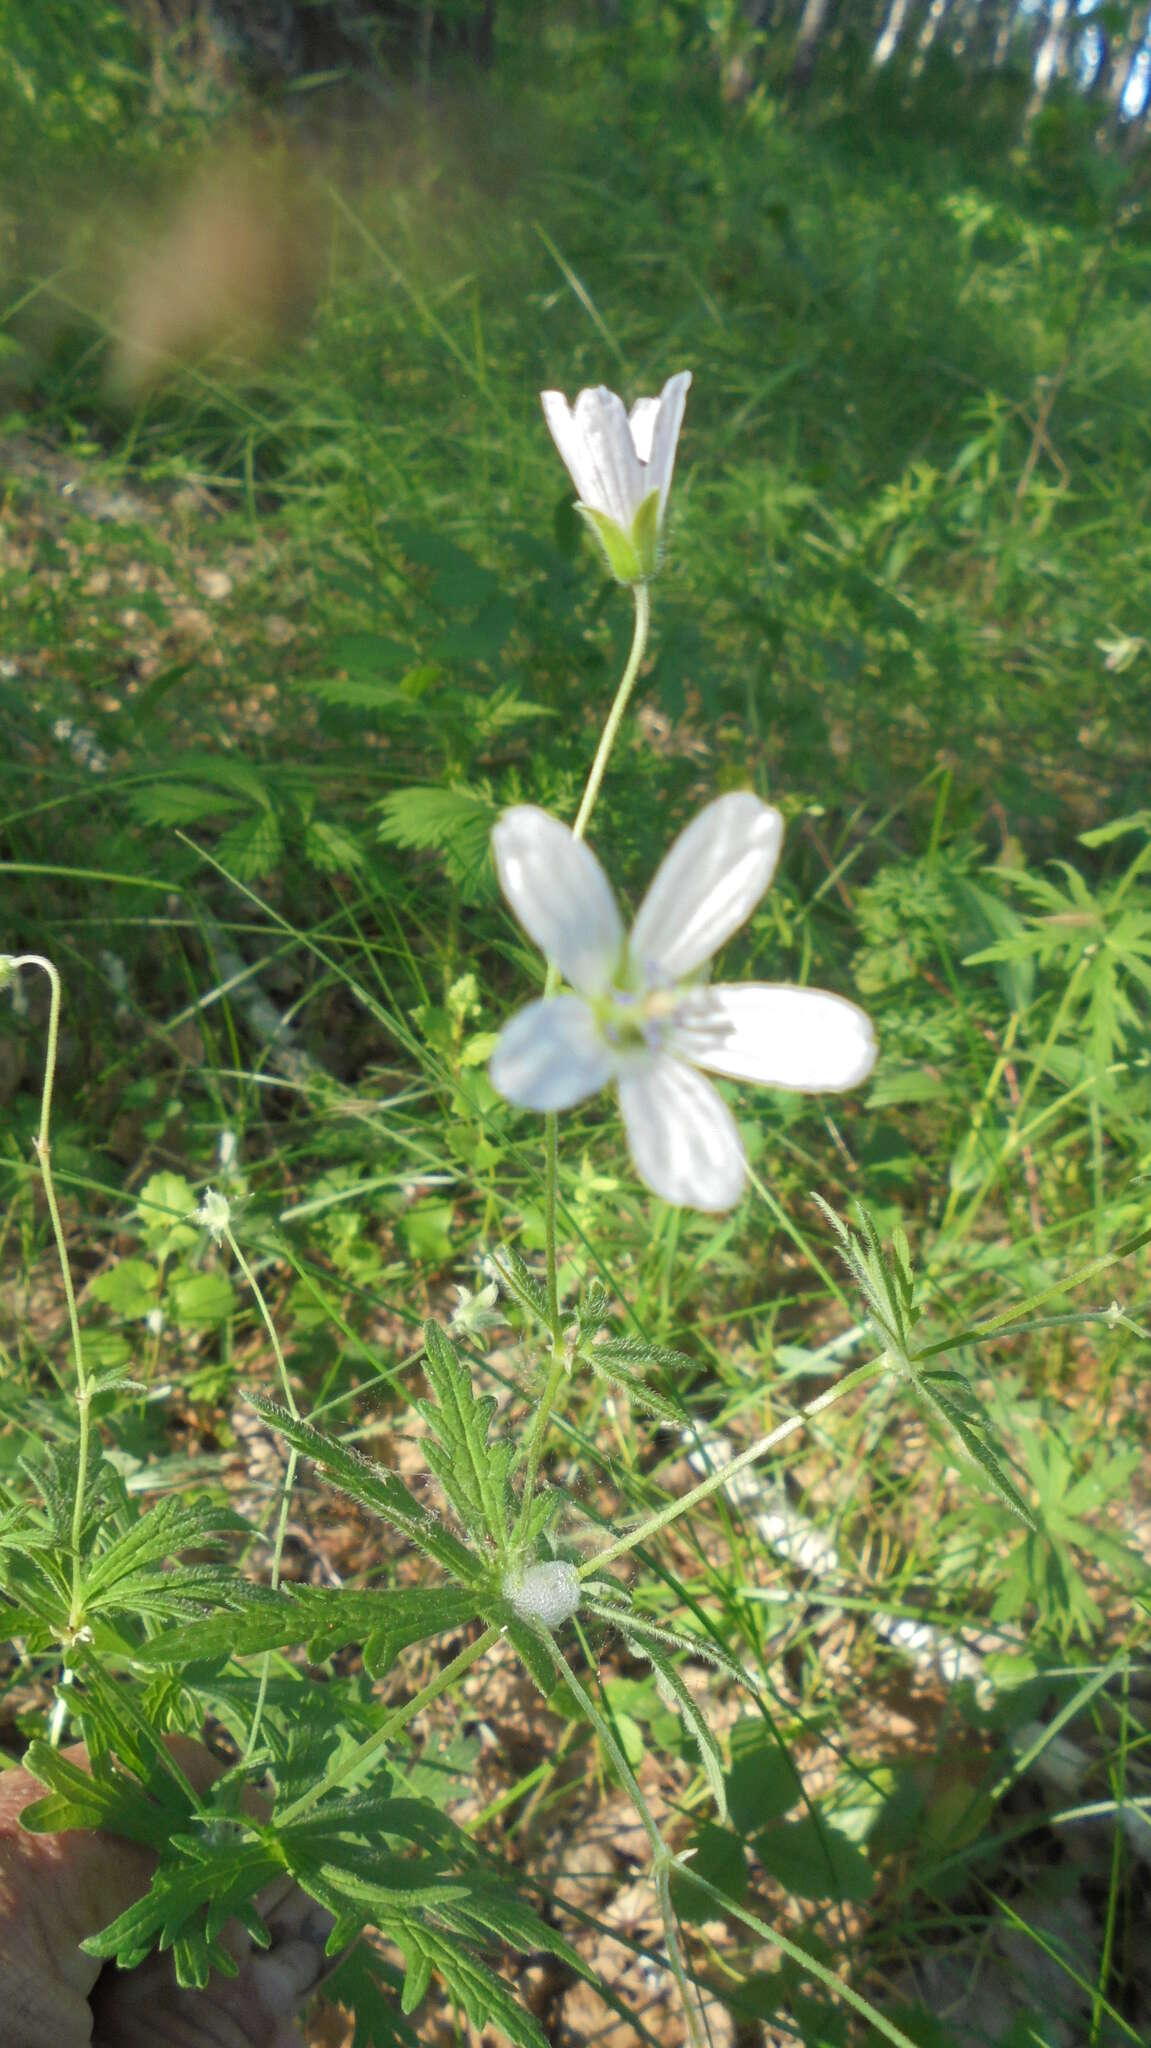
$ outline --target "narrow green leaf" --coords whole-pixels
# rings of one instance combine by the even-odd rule
[[[497,1406],[493,1396],[476,1396],[469,1373],[439,1325],[431,1320],[424,1325],[425,1369],[437,1401],[417,1401],[417,1409],[442,1446],[442,1456],[433,1443],[426,1447],[428,1461],[468,1531],[477,1538],[489,1538],[501,1554],[506,1545],[509,1514],[513,1504],[508,1477],[512,1445],[488,1443],[488,1431]]]
[[[551,1326],[547,1300],[543,1289],[517,1251],[511,1245],[500,1245],[493,1255],[503,1286],[526,1312],[550,1335]]]
[[[296,1449],[320,1467],[333,1484],[392,1524],[455,1578],[466,1584],[474,1582],[482,1568],[471,1552],[415,1500],[399,1478],[258,1394],[247,1396],[256,1411]]]
[[[589,1345],[580,1355],[594,1374],[627,1392],[636,1407],[666,1422],[682,1428],[690,1425],[690,1412],[676,1400],[654,1389],[629,1368],[633,1364],[655,1364],[666,1370],[670,1360],[675,1360],[680,1368],[693,1366],[693,1362],[680,1354],[660,1351],[659,1347],[647,1347],[637,1341],[626,1339],[610,1339]]]
[[[661,1697],[678,1712],[696,1744],[720,1822],[727,1821],[726,1789],[723,1774],[723,1762],[718,1743],[707,1718],[706,1708],[692,1695],[672,1661],[649,1639],[642,1639],[633,1630],[628,1645],[652,1663]]]
[[[998,1461],[989,1445],[967,1417],[973,1412],[983,1414],[971,1389],[967,1388],[966,1415],[955,1398],[945,1393],[925,1375],[916,1373],[913,1378],[913,1383],[924,1402],[947,1427],[952,1437],[957,1439],[968,1459],[982,1471],[1006,1505],[1034,1532],[1039,1528],[1033,1513]]]
[[[209,1546],[219,1550],[221,1537],[232,1532],[249,1533],[250,1526],[236,1511],[204,1501],[187,1502],[169,1496],[144,1511],[132,1528],[112,1542],[89,1563],[83,1580],[86,1600],[107,1592],[123,1579],[149,1565],[157,1565],[188,1548]]]

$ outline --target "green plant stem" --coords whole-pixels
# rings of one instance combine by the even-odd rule
[[[377,1729],[295,1801],[275,1816],[279,1825],[286,1826],[310,1810],[331,1791],[341,1788],[352,1789],[375,1766],[381,1752],[396,1734],[417,1714],[451,1688],[499,1639],[501,1628],[493,1625],[457,1656],[430,1682],[403,1705],[395,1709]]]
[[[553,1341],[552,1360],[543,1394],[531,1422],[521,1496],[521,1508],[516,1531],[516,1539],[522,1538],[529,1517],[546,1434],[561,1387],[568,1370],[568,1363],[561,1337]]]
[[[680,1940],[670,1892],[670,1878],[676,1864],[610,1726],[554,1641],[549,1638],[548,1648],[567,1685],[599,1739],[630,1800],[653,1850],[652,1876],[664,1931],[669,1965],[680,1992],[691,2048],[705,2048],[697,2003]]]
[[[294,1418],[300,1419],[277,1330],[265,1296],[231,1228],[227,1227],[222,1234],[256,1302],[273,1348],[285,1403]],[[270,1573],[270,1584],[273,1591],[278,1589],[291,1499],[298,1462],[298,1452],[292,1448],[285,1466]],[[253,1717],[242,1761],[247,1764],[255,1753],[270,1677],[271,1651],[264,1654]]]
[[[545,1231],[546,1253],[546,1295],[549,1320],[553,1342],[558,1341],[560,1334],[558,1287],[556,1214],[558,1187],[558,1114],[552,1111],[545,1114]]]
[[[68,1313],[75,1370],[78,1413],[78,1461],[71,1530],[73,1599],[72,1628],[81,1626],[80,1601],[82,1573],[80,1550],[91,1443],[91,1389],[84,1361],[76,1298],[51,1168],[50,1121],[58,1049],[62,988],[59,974],[53,963],[41,955],[8,956],[5,964],[10,974],[28,966],[42,971],[49,980],[50,1000],[39,1128],[33,1142],[55,1240]]]
[[[861,1366],[792,1415],[694,1488],[650,1517],[636,1528],[587,1560],[579,1568],[580,1579],[590,1576],[647,1540],[683,1514],[726,1486],[733,1477],[806,1426],[809,1422],[853,1391],[891,1370],[885,1354]]]
[[[868,2022],[869,2026],[894,2048],[916,2048],[915,2042],[898,2026],[863,1998],[843,1978],[808,1949],[791,1940],[777,1928],[770,1925],[733,1899],[731,1893],[721,1891],[705,1878],[692,1871],[689,1864],[685,1870],[690,1882],[716,1904],[718,1917],[729,1916],[736,1919],[779,1950],[797,1965],[801,1974],[814,1978],[830,1993],[833,2000],[841,2000]]]
[[[273,1547],[270,1575],[270,1587],[276,1591],[280,1585],[283,1551],[299,1454],[293,1447],[289,1453],[283,1478],[277,1524]],[[266,1651],[262,1659],[260,1676],[253,1716],[242,1760],[242,1765],[247,1766],[255,1753],[270,1679],[271,1651]]]
[[[294,1419],[301,1420],[300,1412],[296,1403],[278,1334],[264,1294],[230,1227],[225,1227],[222,1234],[255,1300],[272,1345],[285,1404]]]
[[[645,653],[650,630],[651,610],[650,587],[645,581],[634,585],[635,621],[630,652],[598,745],[572,831],[576,840],[584,838],[602,783]],[[558,1155],[558,1116],[552,1111],[545,1118],[545,1204],[546,1297],[554,1347],[560,1343],[557,1239]],[[543,1436],[562,1382],[562,1360],[557,1362],[553,1353],[553,1365],[544,1399],[532,1423],[525,1473],[521,1528],[529,1510],[542,1448]],[[560,979],[557,967],[549,965],[545,981],[545,997],[554,995]]]
[[[604,727],[572,831],[577,840],[584,837],[594,809],[605,772],[645,653],[650,627],[651,610],[650,589],[646,581],[633,585],[635,602],[635,621],[632,644],[627,663]]]

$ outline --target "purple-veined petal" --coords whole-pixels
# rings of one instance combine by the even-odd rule
[[[583,438],[564,395],[557,391],[546,391],[540,394],[544,415],[556,446],[568,470],[578,498],[585,503],[596,503],[597,476],[589,461]]]
[[[635,451],[627,415],[620,397],[603,386],[580,392],[573,411],[574,424],[581,441],[581,460],[594,484],[591,493],[580,491],[585,503],[608,514],[628,534],[646,491],[644,468]]]
[[[650,460],[653,438],[660,410],[660,399],[651,397],[641,397],[635,401],[628,416],[633,445],[640,461],[646,466]],[[654,486],[649,478],[645,480],[648,490]]]
[[[781,1089],[815,1092],[854,1089],[873,1069],[878,1049],[871,1021],[859,1006],[828,991],[786,985],[738,984],[701,989],[688,999],[686,1018],[672,1029],[674,1052],[708,1071]]]
[[[536,806],[516,806],[505,812],[492,831],[493,853],[503,893],[525,931],[573,986],[591,995],[606,989],[620,960],[624,936],[622,922],[609,882],[594,853],[561,822]]]
[[[669,986],[683,979],[714,954],[750,914],[769,885],[783,838],[783,817],[748,791],[722,796],[706,807],[678,837],[658,870],[637,915],[629,943],[630,961],[647,987]]]
[[[746,1173],[745,1154],[733,1117],[711,1084],[677,1059],[659,1056],[619,1081],[619,1098],[631,1157],[639,1177],[658,1195],[669,1202],[715,1213],[733,1207],[743,1192]]]
[[[647,490],[658,489],[660,494],[660,524],[664,515],[673,472],[676,452],[687,396],[692,380],[691,371],[684,371],[675,375],[666,382],[658,402],[658,410],[648,456]]]
[[[535,1001],[516,1013],[502,1031],[489,1064],[489,1076],[498,1093],[519,1106],[539,1111],[568,1109],[605,1086],[614,1071],[611,1054],[598,1031],[590,1008],[579,996],[563,995]]]

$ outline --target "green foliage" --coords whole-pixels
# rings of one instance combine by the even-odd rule
[[[916,1284],[906,1237],[901,1227],[896,1228],[890,1248],[883,1246],[874,1219],[860,1203],[855,1208],[860,1231],[854,1234],[818,1196],[814,1196],[836,1235],[844,1261],[867,1301],[869,1317],[884,1348],[886,1364],[909,1384],[927,1412],[941,1422],[971,1463],[984,1474],[1006,1505],[1030,1527],[1035,1528],[1033,1513],[1005,1470],[994,1440],[993,1424],[966,1376],[952,1366],[928,1364],[927,1359],[940,1353],[936,1344],[929,1353],[913,1341],[923,1310],[916,1304]]]
[[[500,1557],[505,1553],[514,1503],[509,1476],[513,1448],[509,1442],[490,1444],[487,1437],[497,1405],[494,1396],[476,1397],[469,1372],[438,1325],[429,1321],[424,1328],[425,1370],[436,1401],[418,1401],[416,1406],[434,1436],[425,1446],[426,1459],[472,1540],[479,1545],[489,1543]]]
[[[436,1517],[415,1500],[402,1480],[263,1397],[253,1394],[251,1400],[258,1413],[300,1454],[313,1461],[340,1490],[393,1526],[450,1575],[466,1585],[476,1583],[480,1562],[469,1549],[439,1523]]]
[[[476,903],[488,896],[488,841],[497,813],[489,795],[482,789],[426,785],[399,790],[381,802],[379,836],[384,843],[418,851],[435,851],[442,859],[449,877],[458,887],[465,902]]]
[[[92,1453],[77,1512],[81,1412],[34,1158],[45,1014],[30,976],[6,987],[0,1023],[6,1301],[0,1425],[0,1595],[14,1647],[0,1693],[46,1787],[33,1828],[110,1826],[160,1851],[154,1888],[93,1950],[130,1962],[168,1938],[185,1981],[201,1982],[232,1911],[262,1940],[254,1893],[289,1870],[357,1941],[334,1976],[363,2048],[403,2041],[432,1977],[469,2022],[538,2044],[500,1956],[563,1951],[566,1905],[525,1906],[548,1830],[576,1838],[621,1778],[580,1769],[585,1719],[543,1635],[512,1615],[502,1580],[541,1551],[582,1559],[683,1492],[685,1448],[772,1431],[874,1338],[892,1369],[873,1397],[840,1405],[632,1555],[627,1581],[586,1578],[574,1627],[629,1769],[667,1791],[688,1955],[748,2025],[773,2014],[804,2048],[855,2038],[842,1993],[893,1979],[964,1926],[994,1954],[993,1888],[1027,1914],[996,1744],[1064,1709],[1067,1667],[1114,1671],[1074,1728],[1120,1810],[1144,1735],[1121,1676],[1147,1645],[1146,1576],[1131,1512],[1146,1454],[1135,1386],[1146,1341],[1146,1177],[1151,1168],[1144,496],[1149,260],[1142,168],[1097,143],[1098,114],[1057,86],[1020,160],[1020,80],[902,49],[877,77],[841,7],[803,117],[786,100],[796,6],[754,31],[747,8],[636,0],[625,20],[499,1],[500,79],[407,108],[392,88],[379,174],[326,161],[333,213],[315,322],[256,370],[206,355],[122,414],[98,380],[112,312],[88,282],[143,191],[219,135],[208,100],[148,111],[157,76],[124,9],[0,4],[0,155],[6,168],[0,373],[11,414],[0,674],[10,926],[60,962],[67,982],[51,1152],[77,1281]],[[733,1094],[759,1191],[728,1219],[652,1211],[603,1096],[563,1117],[553,1309],[539,1131],[496,1099],[485,1064],[525,982],[526,947],[496,899],[487,838],[506,802],[535,801],[571,818],[628,640],[628,605],[587,548],[532,394],[611,380],[631,399],[683,364],[695,371],[647,659],[590,835],[632,901],[703,788],[756,787],[789,819],[777,885],[717,971],[855,991],[876,1016],[883,1058],[867,1093],[815,1103],[766,1091]],[[938,1722],[945,1763],[872,1755],[877,1631],[895,1613],[950,1642],[1026,1638],[1028,1683],[954,1684]],[[491,1625],[555,1711],[489,1713],[482,1662],[409,1728],[391,1719]],[[194,1802],[163,1741],[211,1721],[245,1761]],[[258,1294],[193,1217],[206,1185],[225,1188]],[[530,1415],[554,1372],[556,1412],[529,1510]],[[863,2024],[877,2040],[942,2036],[918,2009]],[[807,1572],[783,1507],[833,1550],[835,1573]],[[1101,2038],[1122,1943],[1091,1963]],[[815,1740],[836,1782],[809,1805],[803,1779]],[[306,1417],[234,1387],[278,1377]],[[712,1703],[733,1687],[757,1706],[730,1731]],[[246,1777],[274,1789],[264,1820],[241,1817]],[[1125,1852],[1115,1854],[1107,1914],[1123,1925]],[[82,1732],[90,1775],[44,1739]],[[199,572],[220,566],[234,595],[205,601]],[[763,1942],[798,1933],[768,1974]]]

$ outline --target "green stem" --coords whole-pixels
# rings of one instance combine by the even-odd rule
[[[264,1294],[230,1227],[225,1225],[222,1234],[255,1300],[271,1342],[276,1362],[285,1404],[294,1419],[301,1419],[292,1388],[277,1331]]]
[[[64,1233],[51,1170],[50,1128],[52,1100],[58,1052],[62,989],[59,973],[52,962],[40,955],[8,956],[3,963],[9,974],[28,966],[43,971],[49,980],[50,998],[39,1126],[34,1145],[56,1246],[67,1307],[77,1385],[78,1425],[78,1462],[71,1530],[73,1598],[72,1627],[81,1626],[80,1602],[82,1574],[80,1550],[91,1443],[91,1389],[84,1361],[77,1305]]]
[[[630,652],[598,745],[572,831],[578,841],[584,837],[596,803],[606,769],[646,651],[651,619],[650,587],[645,581],[634,585],[635,621]],[[557,1213],[558,1182],[558,1118],[553,1111],[545,1116],[545,1232],[547,1305],[553,1341],[557,1346],[561,1338],[558,1293]],[[562,1361],[554,1363],[543,1403],[534,1420],[525,1474],[521,1529],[530,1509],[544,1432],[562,1381]],[[544,998],[555,994],[560,978],[558,968],[549,964],[545,981]]]
[[[557,1337],[553,1345],[552,1361],[542,1398],[531,1422],[525,1464],[520,1513],[516,1530],[516,1540],[522,1539],[529,1517],[547,1429],[568,1368],[568,1361],[561,1338]]]
[[[545,1216],[547,1309],[553,1342],[558,1342],[560,1334],[558,1291],[557,1236],[558,1156],[558,1114],[553,1111],[545,1114]]]
[[[860,1367],[806,1405],[686,1494],[671,1502],[633,1530],[587,1560],[579,1568],[580,1579],[590,1576],[647,1540],[680,1516],[729,1484],[733,1477],[803,1428],[812,1420],[852,1391],[891,1369],[885,1355]]]
[[[289,1454],[284,1474],[270,1574],[270,1587],[277,1591],[280,1581],[283,1552],[299,1454],[293,1447]],[[252,1721],[242,1760],[242,1766],[247,1767],[255,1753],[269,1686],[272,1651],[266,1651],[263,1656],[256,1700]]]
[[[445,1692],[500,1638],[499,1626],[491,1626],[406,1703],[393,1711],[376,1730],[289,1806],[276,1815],[278,1825],[286,1826],[312,1809],[327,1793],[341,1787],[352,1789],[373,1768],[386,1745],[411,1719]]]
[[[294,1418],[300,1419],[277,1330],[264,1294],[230,1227],[225,1227],[223,1235],[256,1302],[273,1348],[285,1403]],[[273,1591],[278,1589],[291,1499],[298,1462],[298,1452],[293,1449],[289,1455],[284,1474],[270,1574],[270,1584]],[[264,1654],[253,1717],[242,1761],[247,1764],[255,1752],[268,1690],[272,1652]]]
[[[577,840],[584,837],[594,809],[605,772],[645,653],[650,626],[651,608],[650,589],[646,581],[634,585],[635,623],[632,644],[627,663],[604,727],[572,831]]]
[[[610,1726],[552,1638],[548,1640],[548,1648],[571,1693],[593,1727],[638,1816],[653,1851],[653,1880],[664,1930],[669,1965],[681,1995],[691,2048],[705,2048],[699,2013],[680,1940],[670,1893],[670,1879],[675,1862]]]

